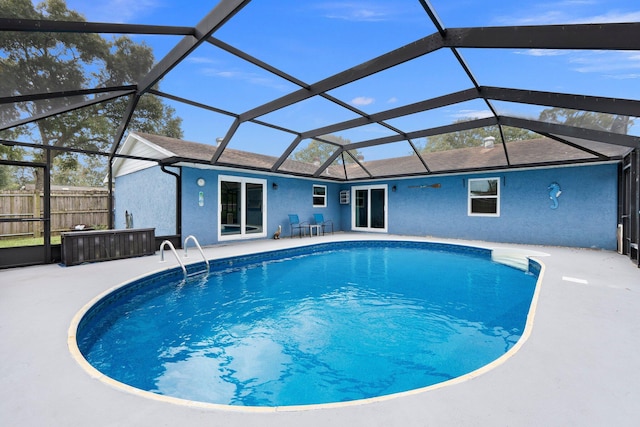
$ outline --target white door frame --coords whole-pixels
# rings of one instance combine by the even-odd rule
[[[351,189],[351,231],[362,231],[386,233],[388,230],[388,185],[384,184],[379,184],[377,185],[373,185],[353,186]],[[371,190],[375,189],[380,189],[384,190],[384,204],[383,208],[384,222],[384,228],[371,227],[372,212],[371,207]],[[357,202],[356,193],[359,190],[367,190],[367,201],[366,199],[368,217],[367,218],[367,227],[356,227],[356,207]]]
[[[217,219],[218,241],[247,239],[258,238],[264,238],[267,234],[267,180],[262,179],[238,176],[218,175],[218,202]],[[221,184],[224,181],[240,183],[240,191],[239,202],[243,204],[240,210],[240,233],[232,234],[222,234],[222,204],[221,195],[222,197]],[[261,205],[262,223],[262,231],[257,233],[246,233],[247,217],[246,219],[247,212],[246,199],[247,201],[246,184],[261,184],[263,189]]]

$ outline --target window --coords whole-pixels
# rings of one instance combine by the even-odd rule
[[[313,207],[325,207],[327,206],[326,199],[326,189],[327,187],[323,185],[313,185]]]
[[[469,195],[468,200],[468,215],[473,216],[500,216],[500,178],[483,178],[481,179],[469,179],[468,182]]]

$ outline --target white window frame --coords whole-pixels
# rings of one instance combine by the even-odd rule
[[[267,180],[261,179],[237,176],[219,175],[217,188],[218,198],[218,208],[216,221],[218,222],[217,228],[218,230],[218,241],[240,240],[245,239],[263,238],[267,236]],[[224,181],[240,183],[241,192],[240,199],[244,205],[246,198],[246,183],[257,184],[261,184],[263,188],[262,201],[262,220],[263,228],[261,233],[246,233],[245,229],[246,225],[246,206],[244,206],[240,212],[240,234],[222,234],[221,227],[221,214],[222,210],[221,189],[221,183]]]
[[[475,178],[467,180],[468,194],[468,216],[491,217],[500,217],[500,207],[501,181],[499,177],[487,177],[485,178]],[[472,195],[472,183],[479,181],[490,181],[494,179],[497,183],[496,195]],[[472,199],[496,199],[496,212],[494,213],[472,212]]]
[[[313,184],[312,189],[312,203],[313,207],[327,207],[327,186],[325,185]],[[318,195],[314,192],[316,188],[320,188],[324,190],[324,194],[322,195]],[[320,198],[324,199],[323,200],[322,204],[316,204],[315,201],[316,197]]]

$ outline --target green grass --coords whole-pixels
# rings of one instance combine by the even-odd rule
[[[0,240],[0,248],[6,248],[27,246],[31,246],[44,245],[44,240],[41,236],[41,238],[22,238],[4,239]],[[51,239],[51,244],[61,244],[61,236],[53,236]]]

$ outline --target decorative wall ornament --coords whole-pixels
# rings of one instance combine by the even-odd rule
[[[125,211],[125,228],[128,229],[132,229],[133,227],[133,215],[131,212]]]
[[[559,204],[558,203],[558,198],[561,194],[562,192],[560,186],[557,182],[552,182],[548,187],[549,193],[549,197],[552,201],[552,205],[549,207],[552,209],[557,209]]]
[[[441,184],[440,183],[436,183],[434,184],[429,184],[431,185],[426,184],[420,185],[411,185],[407,187],[409,188],[441,188]]]

